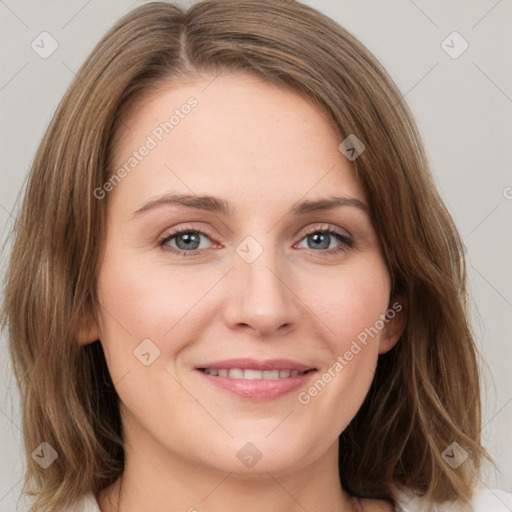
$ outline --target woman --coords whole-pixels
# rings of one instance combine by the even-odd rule
[[[158,1],[135,9],[116,24],[91,53],[60,104],[35,158],[18,226],[7,279],[4,320],[8,324],[13,363],[21,393],[28,466],[24,490],[35,498],[32,511],[82,510],[109,512],[188,510],[359,511],[426,510],[439,504],[447,510],[489,510],[490,494],[474,492],[482,457],[488,457],[480,443],[480,394],[475,350],[465,311],[465,269],[460,237],[435,189],[415,123],[394,83],[367,49],[337,23],[299,2],[260,0],[208,0],[186,10]]]

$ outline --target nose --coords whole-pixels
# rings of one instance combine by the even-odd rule
[[[237,255],[234,258],[234,267],[229,274],[226,307],[224,311],[226,321],[231,329],[244,330],[260,338],[268,338],[274,335],[282,335],[296,328],[301,314],[301,301],[298,296],[292,273],[285,260],[277,258],[271,250],[266,249],[256,260],[250,263]]]

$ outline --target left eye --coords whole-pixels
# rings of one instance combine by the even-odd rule
[[[303,239],[308,239],[312,241],[312,245],[308,243],[308,248],[313,248],[314,250],[323,249],[329,249],[327,252],[335,252],[352,246],[352,240],[346,235],[340,232],[329,229],[317,229],[317,230],[307,233]],[[339,246],[332,248],[330,248],[330,243],[333,239],[339,241]]]

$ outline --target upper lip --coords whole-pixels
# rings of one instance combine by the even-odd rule
[[[197,366],[198,369],[212,368],[215,369],[232,369],[236,368],[243,369],[254,369],[263,371],[268,370],[286,369],[302,371],[312,370],[316,368],[288,359],[268,359],[264,360],[260,359],[244,358],[234,359],[216,361]]]

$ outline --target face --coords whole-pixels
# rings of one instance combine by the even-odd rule
[[[102,308],[95,336],[101,340],[111,376],[120,397],[125,441],[133,450],[157,460],[182,460],[225,471],[283,473],[304,467],[336,449],[337,438],[357,412],[371,384],[379,353],[389,350],[400,336],[400,313],[389,303],[390,279],[379,241],[368,214],[368,199],[355,177],[352,165],[337,148],[342,141],[323,113],[301,96],[248,75],[227,74],[169,86],[152,93],[129,114],[115,152],[115,170],[126,169],[96,194],[108,202],[108,231],[98,279],[98,294]],[[329,209],[324,202],[336,199]]]

